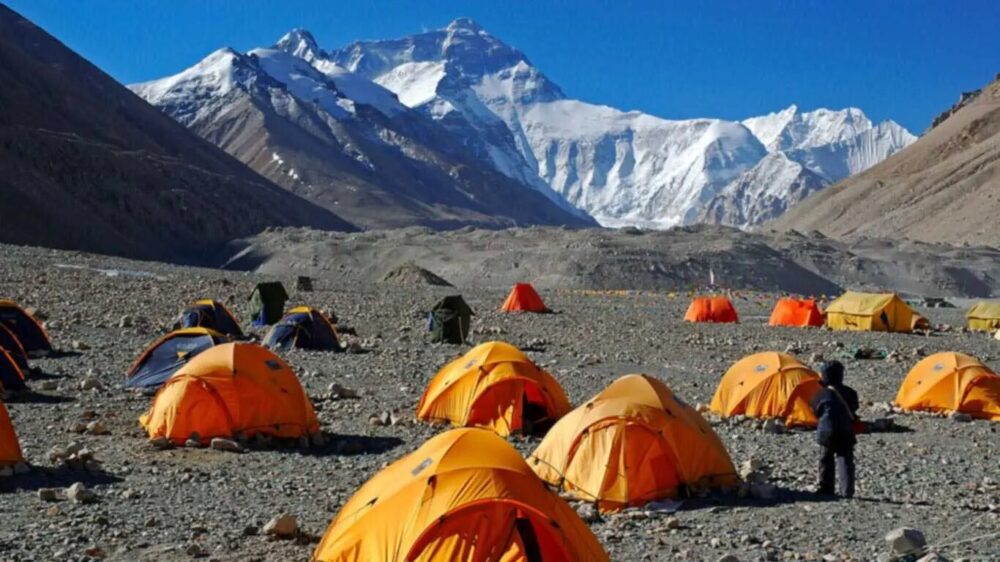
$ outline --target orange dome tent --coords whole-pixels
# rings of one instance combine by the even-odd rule
[[[514,448],[501,438],[487,431],[469,428],[452,430],[431,438],[418,449],[379,472],[360,488],[334,518],[313,555],[314,562],[429,562],[433,561],[478,562],[496,561],[501,562],[598,562],[609,560],[599,542],[575,511],[539,480]]]
[[[503,312],[531,312],[542,313],[551,312],[531,284],[525,283],[516,283],[503,304],[499,310]]]
[[[569,401],[559,383],[548,373],[538,367],[517,348],[507,343],[494,341],[480,344],[461,357],[448,363],[432,378],[417,407],[417,418],[426,421],[448,421],[457,426],[479,426],[489,428],[503,436],[516,432],[531,433],[536,426],[557,420],[570,410]]]
[[[820,376],[790,355],[776,352],[764,352],[745,357],[737,362],[725,373],[713,397],[710,410],[724,417],[743,415],[754,418],[783,418],[787,426],[815,426],[817,422],[809,403],[820,387]]]
[[[776,303],[769,320],[770,326],[815,327],[823,327],[825,318],[814,300],[808,299],[783,298]]]
[[[10,419],[9,414],[3,402],[0,402],[0,466],[9,466],[23,461],[23,455],[17,437]]]
[[[702,296],[693,299],[685,315],[684,320],[688,322],[733,323],[738,322],[738,314],[729,299],[723,296],[706,297]]]
[[[738,479],[732,462],[722,443],[711,427],[697,411],[675,397],[664,383],[645,375],[627,375],[615,381],[585,404],[561,418],[549,432],[529,459],[529,465],[542,479],[581,500],[596,501],[601,511],[617,511],[630,506],[640,506],[654,500],[681,495],[684,488],[727,487],[736,485]]]
[[[239,431],[249,436],[261,433],[283,438],[292,438],[319,432],[319,425],[313,407],[292,370],[274,353],[258,345],[245,343],[229,343],[213,347],[199,354],[169,378],[157,394],[149,411],[140,418],[151,439],[165,437],[178,444],[184,443],[194,432],[204,441],[216,437],[231,437]]]
[[[961,353],[943,352],[926,357],[914,366],[903,381],[895,400],[897,405],[906,411],[961,412],[977,418],[1000,421],[1000,376],[975,358]]]

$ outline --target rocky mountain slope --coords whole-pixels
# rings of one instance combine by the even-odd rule
[[[72,249],[79,249],[136,257],[198,262],[231,239],[254,234],[269,226],[307,225],[319,228],[348,229],[354,228],[331,213],[282,190],[143,102],[121,85],[18,14],[0,4],[0,148],[0,241]]]
[[[847,288],[897,291],[908,295],[985,297],[1000,294],[1000,249],[988,247],[966,248],[910,242],[902,244],[864,238],[849,244],[815,234],[808,236],[792,233],[750,233],[729,227],[698,225],[661,231],[536,228],[496,231],[467,228],[449,232],[436,232],[420,228],[347,234],[326,233],[299,229],[276,229],[236,244],[226,267],[274,275],[304,274],[324,278],[342,279],[344,283],[376,282],[398,267],[416,264],[460,286],[508,287],[515,282],[528,281],[547,289],[628,289],[684,291],[709,284],[712,279],[722,288],[782,291],[803,294],[837,294]]]
[[[493,227],[533,224],[587,226],[596,224],[584,213],[575,210],[549,190],[546,196],[482,163],[476,153],[432,120],[400,103],[392,92],[324,58],[308,31],[294,30],[270,47],[242,54],[224,47],[178,75],[131,86],[137,94],[283,187],[318,204],[350,216],[355,223],[368,228],[387,228],[417,224],[443,229],[468,224]]]
[[[659,228],[704,221],[744,226],[758,224],[783,212],[787,207],[820,188],[869,167],[913,141],[914,137],[891,120],[875,126],[859,109],[802,111],[795,107],[739,123],[713,119],[672,121],[635,111],[627,112],[570,99],[519,51],[503,42],[472,21],[462,18],[441,29],[392,40],[358,42],[327,53],[314,53],[314,64],[334,64],[375,81],[397,94],[401,102],[442,123],[450,132],[485,156],[503,173],[537,187],[537,178],[606,226],[640,225]]]
[[[995,219],[1000,213],[1000,81],[995,81],[974,95],[966,97],[917,142],[869,170],[846,180],[807,199],[775,222],[774,226],[782,229],[819,230],[830,236],[864,235],[938,242],[996,244],[1000,237],[1000,223]]]

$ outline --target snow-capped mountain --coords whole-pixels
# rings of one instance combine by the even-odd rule
[[[667,120],[637,111],[625,111],[571,99],[552,81],[530,63],[525,54],[499,40],[470,19],[459,18],[444,28],[397,39],[356,42],[339,49],[323,51],[308,32],[294,29],[271,48],[252,51],[247,55],[263,73],[307,106],[321,109],[325,119],[355,131],[376,122],[374,136],[412,156],[415,147],[461,156],[470,166],[539,192],[566,212],[589,214],[606,226],[634,225],[661,228],[707,220],[747,227],[778,215],[804,196],[876,163],[912,142],[915,138],[891,120],[875,126],[859,109],[801,111],[796,107],[739,122],[714,119]],[[218,102],[202,93],[178,89],[173,77],[134,89],[181,119],[196,117]],[[355,136],[345,141],[343,131],[338,137],[342,153],[363,164],[371,157]],[[232,127],[219,119],[227,113],[217,108],[207,111],[216,125],[204,134],[211,139]],[[166,86],[176,98],[164,104],[157,96]],[[410,123],[402,135],[393,124]],[[359,115],[356,106],[376,109]],[[447,149],[426,141],[433,136]],[[282,160],[292,162],[292,155],[281,152]],[[203,68],[195,74],[220,74]],[[303,118],[286,112],[285,120]]]
[[[608,226],[632,225],[666,227],[717,217],[721,221],[744,226],[774,215],[809,193],[871,165],[913,141],[913,136],[891,121],[876,128],[859,109],[801,111],[795,105],[779,113],[748,119],[741,123],[706,119],[674,121],[569,99],[519,51],[507,45],[470,20],[462,18],[447,27],[395,40],[357,42],[323,56],[394,91],[401,102],[439,121],[488,159],[503,173],[533,185],[531,176],[540,177],[552,189]],[[747,206],[757,193],[768,196],[758,210]],[[717,211],[735,206],[741,210],[735,215]],[[785,157],[764,159],[780,151]],[[708,205],[714,205],[715,214],[705,212]],[[779,180],[781,185],[759,182]]]
[[[445,228],[468,224],[496,227],[520,224],[560,224],[583,226],[594,224],[584,213],[563,202],[561,207],[552,201],[560,198],[545,187],[548,197],[487,165],[437,122],[401,103],[393,92],[321,56],[312,35],[303,30],[293,30],[271,47],[255,49],[245,54],[224,47],[175,76],[130,86],[135,93],[287,189],[338,212],[367,227],[394,227],[416,224]]]
[[[872,167],[915,141],[916,137],[894,122],[888,121],[875,125],[858,109],[853,108],[837,111],[823,109],[810,112],[800,112],[794,104],[785,111],[742,121],[770,151],[769,155],[752,168],[744,172],[705,204],[699,221],[743,227],[758,225],[780,216],[790,207],[816,191]]]

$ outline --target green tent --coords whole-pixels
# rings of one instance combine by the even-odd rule
[[[431,333],[431,342],[462,344],[466,341],[471,330],[471,316],[475,315],[473,311],[460,295],[451,295],[444,298],[433,307],[428,318],[428,328]]]
[[[279,321],[283,315],[286,301],[288,300],[288,295],[281,282],[264,282],[257,285],[250,297],[250,319],[254,326],[270,325]]]

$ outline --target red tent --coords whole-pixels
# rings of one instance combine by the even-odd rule
[[[696,297],[690,305],[683,320],[691,322],[738,323],[738,316],[736,311],[729,299],[723,296],[716,296],[714,297]]]
[[[824,326],[824,318],[814,300],[787,298],[778,300],[768,323],[773,326],[818,327]]]
[[[503,312],[550,312],[534,288],[529,283],[516,283],[500,309]]]

